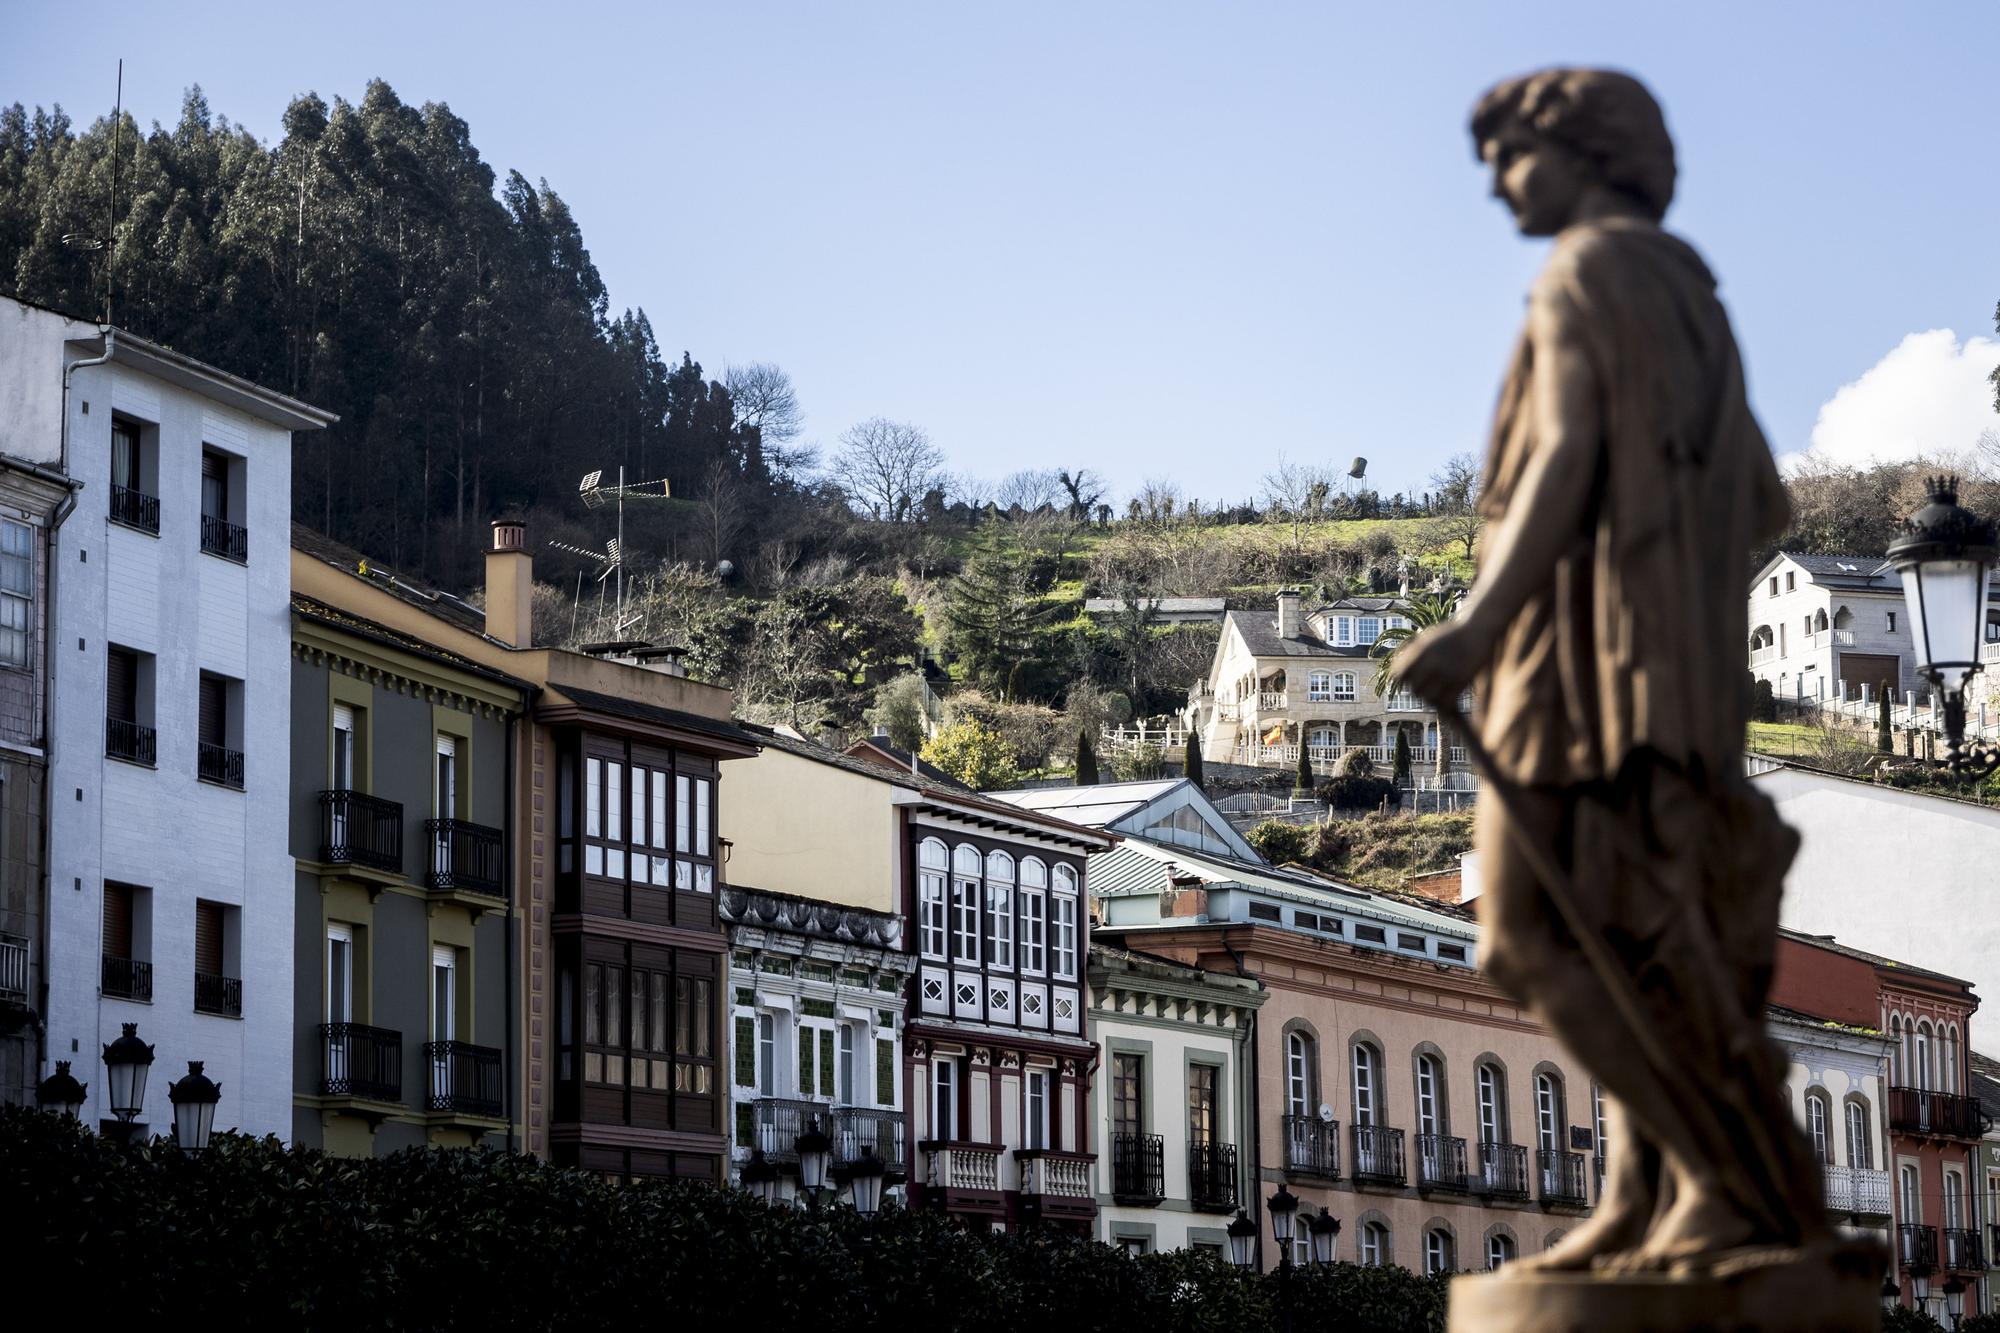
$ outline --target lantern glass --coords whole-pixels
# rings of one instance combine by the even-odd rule
[[[879,1210],[884,1183],[883,1173],[857,1170],[850,1181],[854,1207],[863,1217],[873,1217]]]
[[[1946,1312],[1956,1320],[1963,1314],[1965,1284],[1955,1275],[1944,1284],[1943,1290]]]
[[[1288,1253],[1294,1235],[1294,1224],[1298,1203],[1297,1198],[1290,1193],[1287,1187],[1281,1184],[1277,1192],[1266,1201],[1270,1217],[1273,1237],[1283,1253]]]
[[[1880,1294],[1885,1311],[1893,1310],[1899,1306],[1901,1301],[1901,1287],[1891,1278],[1886,1278]]]
[[[1935,679],[1947,697],[1962,695],[1967,677],[1977,670],[1985,622],[1984,593],[1988,567],[1980,560],[1958,558],[1925,560],[1903,569],[1905,597],[1910,617],[1917,672]]]
[[[200,1152],[207,1147],[210,1139],[215,1111],[215,1103],[202,1101],[183,1101],[174,1106],[176,1142],[186,1152]]]
[[[107,1069],[109,1106],[114,1115],[129,1123],[143,1110],[149,1072],[153,1059],[153,1048],[137,1037],[137,1023],[125,1023],[122,1037],[104,1047],[104,1062]]]
[[[1913,1295],[1916,1303],[1921,1306],[1927,1303],[1929,1296],[1929,1279],[1927,1274],[1921,1273],[1913,1273],[1911,1281]]]
[[[1313,1259],[1316,1264],[1324,1265],[1332,1263],[1335,1243],[1340,1224],[1323,1210],[1320,1215],[1314,1218],[1309,1227]]]
[[[816,1119],[811,1122],[810,1127],[794,1141],[799,1160],[799,1186],[802,1191],[816,1192],[826,1185],[831,1152],[831,1140],[819,1129],[819,1123]]]
[[[1235,1219],[1227,1229],[1232,1263],[1239,1269],[1248,1269],[1253,1263],[1253,1246],[1257,1232],[1255,1225],[1247,1219],[1243,1211],[1239,1210]]]

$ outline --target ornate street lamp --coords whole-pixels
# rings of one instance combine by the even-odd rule
[[[1904,522],[1901,533],[1888,549],[1888,558],[1903,580],[1918,674],[1936,689],[1944,712],[1947,764],[1954,773],[1986,774],[2000,766],[2000,747],[1964,740],[1966,684],[1981,669],[1980,654],[1986,620],[1986,588],[2000,543],[1994,524],[1957,505],[1957,477],[1939,475],[1927,479],[1928,502]]]
[[[1326,1265],[1332,1263],[1337,1236],[1341,1229],[1341,1222],[1332,1216],[1327,1208],[1323,1207],[1318,1214],[1310,1218],[1308,1225],[1311,1241],[1313,1263],[1317,1265]]]
[[[174,1108],[175,1135],[178,1146],[186,1153],[193,1155],[204,1151],[209,1144],[215,1111],[221,1096],[221,1086],[204,1076],[202,1061],[189,1061],[187,1077],[169,1084],[169,1098]]]
[[[860,1159],[845,1168],[854,1208],[864,1218],[872,1219],[878,1212],[881,1204],[886,1166],[874,1153],[872,1147],[863,1146]]]
[[[1914,1306],[1928,1314],[1929,1290],[1929,1276],[1927,1272],[1919,1271],[1911,1271],[1911,1286]]]
[[[799,1187],[812,1206],[817,1206],[820,1193],[826,1186],[832,1143],[830,1138],[820,1128],[819,1118],[813,1116],[806,1131],[795,1138],[795,1146],[799,1159]]]
[[[741,1182],[743,1187],[750,1190],[765,1204],[775,1203],[780,1174],[776,1165],[769,1162],[760,1149],[754,1149],[750,1159],[741,1170]]]
[[[149,1069],[154,1059],[154,1048],[137,1037],[137,1023],[124,1023],[122,1037],[103,1047],[103,1061],[107,1067],[109,1106],[113,1114],[128,1127],[142,1110]]]
[[[1232,1264],[1239,1269],[1249,1269],[1254,1263],[1253,1247],[1257,1236],[1257,1226],[1250,1221],[1243,1210],[1239,1208],[1235,1218],[1225,1230],[1229,1240]]]
[[[1955,1273],[1945,1283],[1942,1289],[1946,1313],[1950,1316],[1953,1329],[1958,1328],[1963,1318],[1963,1304],[1966,1285]]]
[[[1896,1282],[1893,1276],[1887,1276],[1880,1292],[1885,1312],[1893,1310],[1900,1305],[1902,1292],[1901,1288]]]
[[[79,1117],[81,1108],[87,1098],[87,1087],[72,1076],[70,1060],[56,1061],[55,1072],[38,1083],[36,1093],[37,1103],[45,1109],[51,1109],[75,1119]]]
[[[1281,1266],[1290,1266],[1296,1212],[1299,1206],[1299,1201],[1282,1182],[1277,1191],[1267,1201],[1273,1236],[1279,1250]]]

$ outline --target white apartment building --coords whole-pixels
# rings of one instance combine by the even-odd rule
[[[328,426],[331,415],[129,334],[7,301],[0,310],[0,416],[13,426],[0,451],[34,455],[79,483],[75,507],[52,550],[50,781],[46,1068],[66,1058],[89,1089],[86,1123],[109,1119],[101,1051],[129,1022],[156,1051],[139,1123],[158,1133],[171,1127],[168,1087],[197,1059],[223,1090],[214,1125],[258,1134],[291,1132],[293,862],[288,846],[290,770],[290,522],[292,432]]]

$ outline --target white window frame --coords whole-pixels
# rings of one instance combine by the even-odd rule
[[[1866,1106],[1856,1101],[1848,1101],[1845,1110],[1845,1119],[1847,1138],[1848,1166],[1871,1170],[1873,1154],[1869,1130],[1869,1112]]]
[[[1334,634],[1333,643],[1337,646],[1353,646],[1353,637],[1354,625],[1353,618],[1348,616],[1332,617],[1332,623]]]
[[[1902,1201],[1902,1215],[1897,1221],[1906,1224],[1920,1224],[1922,1220],[1920,1178],[1917,1165],[1905,1162],[1899,1167],[1898,1174],[1899,1190]]]
[[[1435,1056],[1420,1053],[1416,1062],[1417,1130],[1418,1135],[1438,1135],[1443,1133],[1440,1100],[1440,1085],[1439,1064]]]
[[[1354,702],[1358,697],[1358,681],[1355,673],[1343,671],[1334,674],[1332,685],[1332,700],[1338,702]]]
[[[1564,1152],[1560,1122],[1562,1118],[1560,1090],[1553,1075],[1542,1073],[1536,1075],[1535,1082],[1538,1150],[1553,1152]]]
[[[434,944],[432,948],[431,975],[431,1036],[434,1041],[461,1041],[458,1033],[457,994],[458,950],[450,945]],[[438,1013],[441,999],[444,1013]],[[447,974],[441,979],[439,973]]]
[[[1816,1160],[1823,1164],[1832,1164],[1833,1160],[1829,1121],[1830,1117],[1828,1099],[1823,1093],[1811,1091],[1806,1094],[1806,1115],[1808,1130]]]
[[[1308,700],[1316,702],[1321,701],[1330,701],[1332,697],[1332,673],[1327,671],[1314,671],[1309,673],[1308,684]]]
[[[941,1057],[930,1061],[930,1129],[932,1138],[949,1141],[955,1138],[957,1126],[959,1064],[955,1058]]]
[[[1065,980],[1074,980],[1077,974],[1078,900],[1074,894],[1056,893],[1052,899],[1053,917],[1051,970],[1054,977]]]
[[[1379,1100],[1379,1065],[1373,1047],[1364,1042],[1354,1042],[1351,1051],[1353,1122],[1354,1126],[1374,1126],[1382,1119]]]
[[[1024,1079],[1024,1113],[1023,1132],[1029,1149],[1047,1149],[1052,1147],[1050,1136],[1050,1099],[1049,1070],[1032,1068],[1026,1071]]]
[[[919,940],[921,957],[941,961],[946,960],[948,945],[948,896],[947,879],[949,864],[949,853],[942,841],[926,840],[919,848]]]
[[[1452,1266],[1451,1249],[1451,1238],[1440,1228],[1431,1228],[1425,1232],[1424,1251],[1424,1274],[1428,1276],[1451,1271]]]
[[[0,666],[25,670],[31,666],[33,649],[34,529],[31,525],[9,518],[0,519]],[[18,539],[21,551],[12,550]]]
[[[851,1020],[838,1022],[837,1033],[834,1099],[837,1105],[852,1106],[859,1104],[856,1098],[857,1052],[860,1039],[857,1029],[859,1024]]]
[[[980,860],[976,850],[961,846],[954,857],[951,904],[952,956],[954,963],[978,967],[981,957],[981,903],[982,882],[977,870],[968,875],[966,871],[966,853],[970,851],[972,862]]]
[[[1021,972],[1025,975],[1040,977],[1046,974],[1046,946],[1047,894],[1042,890],[1023,886],[1020,891],[1020,942]]]
[[[1490,1063],[1482,1062],[1475,1069],[1475,1083],[1480,1144],[1498,1144],[1505,1141],[1504,1092],[1500,1071]]]
[[[1014,943],[1013,939],[1014,921],[1013,895],[1014,861],[1004,852],[994,851],[986,857],[988,929],[987,957],[990,968],[1006,971],[1013,968]]]
[[[1499,1233],[1488,1236],[1486,1250],[1487,1265],[1489,1270],[1501,1268],[1515,1258],[1515,1245],[1509,1236]]]
[[[326,928],[326,981],[323,997],[324,1012],[328,1023],[355,1022],[353,988],[355,968],[355,930],[347,924],[329,922]],[[334,966],[336,944],[342,947],[344,966],[338,969]],[[337,1012],[334,1004],[336,972],[338,971],[340,1004]]]
[[[1306,1033],[1295,1030],[1287,1035],[1287,1113],[1297,1116],[1307,1117],[1315,1114],[1312,1084],[1312,1063],[1315,1055],[1313,1038]]]
[[[1360,1236],[1359,1261],[1364,1266],[1386,1266],[1391,1249],[1390,1238],[1387,1228],[1378,1222],[1371,1220],[1363,1223]]]
[[[1357,646],[1369,647],[1377,642],[1382,631],[1382,617],[1374,615],[1358,617],[1356,628]]]

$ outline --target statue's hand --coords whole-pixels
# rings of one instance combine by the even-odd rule
[[[1394,672],[1398,685],[1434,706],[1453,706],[1491,649],[1473,625],[1462,619],[1455,619],[1420,632],[1395,657]]]

